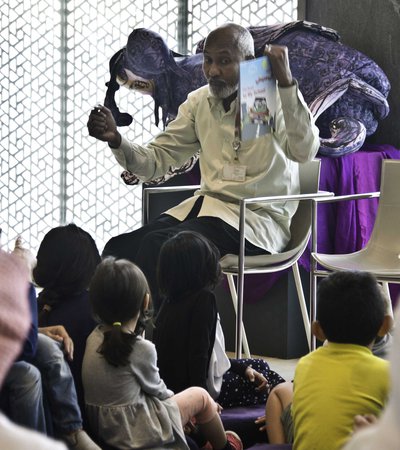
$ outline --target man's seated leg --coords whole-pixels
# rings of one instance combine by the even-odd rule
[[[142,242],[146,235],[154,231],[159,230],[173,226],[180,222],[176,219],[167,215],[162,215],[148,224],[131,232],[122,234],[112,238],[107,242],[102,253],[102,257],[113,256],[120,259],[122,258],[127,259],[135,263],[137,258],[138,252]]]

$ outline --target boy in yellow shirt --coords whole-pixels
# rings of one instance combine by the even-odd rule
[[[282,416],[284,429],[288,430],[292,418],[294,433],[294,450],[339,450],[351,435],[354,416],[369,414],[379,415],[387,399],[389,388],[389,371],[388,362],[373,355],[371,349],[377,335],[385,335],[391,327],[392,317],[385,314],[385,302],[379,285],[371,274],[363,272],[336,272],[321,281],[318,288],[317,319],[312,325],[313,333],[320,341],[327,341],[325,345],[301,358],[296,368],[293,386],[293,400],[290,407],[291,382],[277,386],[282,392],[276,392],[267,405],[267,430],[271,441],[283,434],[282,430],[268,429],[275,426],[268,420],[277,405],[284,410]]]

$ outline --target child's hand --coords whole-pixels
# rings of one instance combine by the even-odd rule
[[[63,348],[67,358],[71,361],[73,360],[74,346],[73,342],[63,325],[56,325],[58,326],[39,327],[38,331],[57,341],[63,343]]]
[[[378,420],[376,416],[372,414],[368,414],[364,415],[357,415],[354,417],[353,424],[353,431],[356,432],[360,430],[370,426],[376,423]]]
[[[15,242],[14,249],[13,248],[12,254],[17,256],[24,264],[28,269],[30,276],[30,280],[31,282],[31,277],[32,271],[36,264],[36,259],[30,250],[22,246],[22,240],[21,236],[18,236]]]
[[[271,388],[269,384],[267,379],[260,373],[255,370],[250,366],[248,366],[245,371],[245,375],[248,380],[256,385],[256,391],[261,392],[268,394],[270,392]]]
[[[265,416],[261,416],[256,419],[255,422],[256,425],[259,425],[259,431],[262,432],[266,432],[266,426],[267,428],[266,420],[266,416],[264,415]]]

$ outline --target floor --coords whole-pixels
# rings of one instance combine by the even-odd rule
[[[295,369],[298,359],[282,359],[266,357],[261,357],[268,362],[271,370],[273,370],[283,377],[287,381],[292,381],[294,376]]]

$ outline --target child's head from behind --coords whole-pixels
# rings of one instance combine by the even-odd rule
[[[372,275],[366,272],[342,271],[331,274],[319,282],[317,293],[317,320],[327,340],[331,342],[355,344],[366,346],[370,345],[376,337],[383,324],[385,315],[385,304],[381,289],[376,280]]]
[[[147,309],[149,301],[149,287],[145,276],[138,266],[127,260],[122,259],[118,260],[113,257],[107,257],[98,265],[90,283],[89,296],[95,318],[105,325],[104,340],[99,350],[109,364],[116,366],[128,364],[130,354],[137,336],[144,330],[148,315]]]
[[[218,284],[221,274],[221,270],[219,262],[220,256],[219,252],[216,246],[206,238],[197,232],[189,231],[182,231],[168,239],[163,245],[160,252],[157,271],[159,288],[161,293],[166,296],[172,301],[180,299],[185,295],[198,291],[204,288],[212,289]]]
[[[107,257],[98,265],[90,283],[89,295],[93,311],[96,317],[103,323],[111,326],[115,323],[124,323],[140,316],[140,314],[144,309],[145,298],[150,292],[147,280],[140,268],[130,261],[122,259],[116,259],[112,257]]]
[[[46,234],[41,243],[37,255],[37,264],[33,271],[33,276],[36,283],[44,289],[60,295],[77,293],[87,288],[96,267],[100,261],[100,256],[95,242],[89,233],[74,224],[69,224],[65,226],[60,226],[52,229]]]

